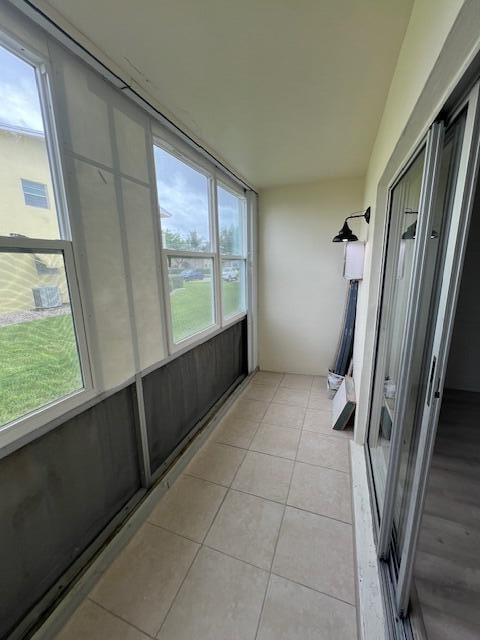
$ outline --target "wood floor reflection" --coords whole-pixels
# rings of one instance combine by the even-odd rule
[[[415,581],[428,640],[478,640],[480,636],[480,393],[447,390],[444,396],[434,453],[415,567]]]

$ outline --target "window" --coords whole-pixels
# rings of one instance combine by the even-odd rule
[[[46,80],[34,65],[0,46],[0,178],[2,185],[0,196],[0,424],[2,436],[22,418],[29,419],[33,429],[39,417],[28,415],[41,409],[48,410],[48,418],[58,410],[56,404],[92,387],[84,365],[86,361],[86,345],[83,327],[79,321],[79,301],[71,243],[64,230],[68,227],[61,214],[65,208],[53,198],[49,203],[48,192],[55,195],[54,182],[60,179],[58,162],[51,152],[51,137],[43,113],[50,117],[47,109],[42,110],[39,86]],[[39,176],[39,181],[22,178],[26,169],[30,175]],[[40,217],[34,208],[49,209]],[[23,198],[19,197],[18,184],[22,186]]]
[[[217,185],[215,176],[155,144],[154,151],[163,258],[169,294],[167,304],[170,344],[173,351],[245,313],[246,309],[246,202],[243,196],[221,184]]]
[[[0,425],[3,425],[45,405],[84,388],[83,384],[63,252],[35,254],[29,251],[13,252],[1,251],[0,256],[1,308],[0,321]],[[56,266],[54,274],[44,278],[39,277],[35,264],[38,255],[43,261]]]
[[[237,195],[220,184],[217,188],[217,195],[219,222],[219,244],[222,261],[222,311],[224,319],[229,319],[244,312],[246,308],[246,261],[245,257],[246,217],[246,203],[244,198]]]
[[[167,249],[195,252],[206,252],[211,251],[211,238],[209,204],[209,178],[186,163],[160,148],[155,146],[155,160],[157,180],[157,185],[162,226],[163,247]]]
[[[215,322],[214,307],[213,260],[209,258],[196,258],[168,256],[168,272],[172,328],[174,342],[177,343],[212,326]]]
[[[21,181],[25,204],[29,206],[48,209],[47,186],[44,184],[28,180],[22,178]]]
[[[169,331],[173,344],[176,345],[213,327],[216,323],[214,273],[215,269],[212,236],[210,187],[211,181],[209,176],[159,147],[155,145],[154,152],[162,236],[162,244],[168,280]]]

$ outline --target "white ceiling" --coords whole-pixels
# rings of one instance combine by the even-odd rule
[[[257,188],[274,185],[345,176],[362,176],[365,172],[412,5],[412,0],[169,0],[43,0],[39,5],[50,6],[86,37],[150,94],[158,104]]]

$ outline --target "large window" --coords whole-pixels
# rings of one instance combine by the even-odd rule
[[[245,313],[246,307],[246,205],[244,196],[221,184],[217,184],[216,176],[156,144],[154,151],[164,267],[169,294],[167,304],[171,348],[175,350]]]
[[[90,385],[84,366],[86,349],[83,327],[78,325],[79,302],[71,243],[68,237],[64,205],[53,197],[60,177],[58,159],[54,156],[49,124],[49,111],[40,99],[46,90],[45,78],[32,63],[0,46],[0,215],[0,429],[3,433],[6,425],[68,397],[75,396]]]
[[[245,249],[246,224],[245,199],[232,192],[222,185],[218,185],[217,192],[219,227],[219,245],[221,257],[222,297],[222,312],[225,319],[233,317],[245,311],[246,307],[246,272]]]

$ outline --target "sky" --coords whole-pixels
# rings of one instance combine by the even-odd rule
[[[43,124],[34,68],[2,47],[0,47],[0,123],[27,128],[43,132]]]
[[[161,210],[167,212],[171,216],[161,219],[162,228],[185,235],[192,231],[196,231],[202,238],[207,239],[209,235],[208,204],[208,178],[172,155],[158,147],[154,147],[158,197]],[[238,225],[239,211],[239,199],[225,189],[218,188],[218,201],[220,220],[220,227],[229,227],[233,224]]]

